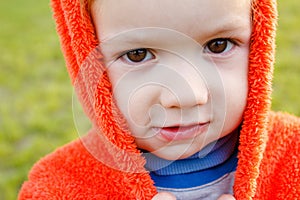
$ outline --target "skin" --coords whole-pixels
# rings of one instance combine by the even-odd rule
[[[190,156],[201,150],[207,145],[235,131],[241,125],[243,112],[245,108],[248,88],[247,82],[249,46],[251,30],[250,11],[250,0],[233,0],[229,2],[222,0],[196,0],[182,1],[162,0],[111,0],[109,1],[95,1],[92,6],[92,15],[96,30],[106,62],[108,74],[113,87],[113,94],[120,111],[124,116],[139,148],[146,150],[162,158],[170,160],[182,159]],[[232,196],[224,196],[223,199],[232,199]]]
[[[160,192],[162,193],[159,193],[152,198],[152,200],[176,200],[176,197],[173,195],[169,193],[164,192]],[[231,195],[225,194],[218,198],[218,200],[235,200],[235,198]]]

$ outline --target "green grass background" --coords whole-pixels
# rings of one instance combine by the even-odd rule
[[[72,116],[72,89],[61,53],[48,0],[15,0],[11,1],[1,0],[0,5],[0,200],[7,200],[16,199],[18,191],[32,165],[40,158],[60,146],[77,137],[77,135]],[[273,109],[285,111],[300,115],[300,91],[300,4],[298,0],[281,0],[279,4],[280,18],[277,45],[277,59],[274,80]]]

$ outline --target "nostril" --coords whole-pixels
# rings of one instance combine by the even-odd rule
[[[198,94],[194,94],[198,96],[195,96],[197,106],[198,105],[202,105],[207,103],[209,98],[209,94],[208,94],[207,90],[201,92]]]
[[[179,96],[169,92],[166,92],[162,94],[160,100],[161,105],[165,108],[180,108],[181,106],[181,104]]]

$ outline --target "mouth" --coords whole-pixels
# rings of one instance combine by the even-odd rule
[[[184,126],[180,125],[176,126],[164,127],[154,127],[153,129],[157,135],[168,141],[177,141],[182,140],[191,139],[206,132],[208,128],[209,124],[209,122],[205,122],[207,123],[201,123],[192,125]]]

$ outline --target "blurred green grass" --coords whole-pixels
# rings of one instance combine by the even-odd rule
[[[298,0],[292,0],[284,1],[278,0],[279,12],[279,29],[277,35],[277,44],[276,61],[274,77],[273,91],[273,95],[272,108],[275,110],[279,110],[297,114],[295,115],[300,116],[300,4]]]
[[[48,0],[14,0],[14,1],[0,1],[0,22],[1,26],[0,37],[0,199],[7,200],[15,199],[22,182],[26,179],[28,171],[37,160],[57,147],[77,137],[72,117],[72,89],[61,53],[59,43],[51,13]],[[300,116],[300,96],[299,92],[300,82],[300,11],[299,2],[295,0],[279,1],[280,15],[279,28],[277,44],[277,59],[274,78],[273,109],[290,112]]]
[[[71,105],[72,101],[72,90],[60,49],[59,43],[51,13],[48,0],[16,0],[12,1],[0,1],[0,100],[0,199],[5,200],[16,199],[18,191],[22,183],[27,177],[27,173],[34,163],[42,156],[50,152],[59,146],[69,141],[77,136],[73,125]]]

